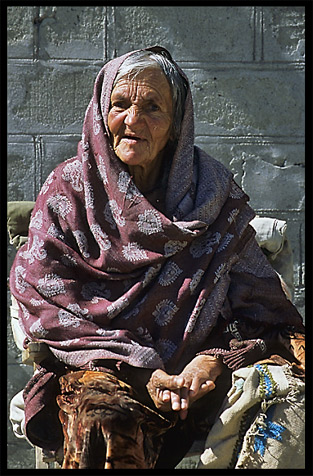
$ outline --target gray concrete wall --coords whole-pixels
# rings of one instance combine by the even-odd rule
[[[91,97],[94,78],[105,61],[133,49],[158,44],[168,48],[190,79],[195,105],[196,127],[196,143],[234,172],[237,181],[250,196],[252,205],[259,215],[287,219],[289,236],[294,254],[295,302],[301,313],[304,307],[304,21],[304,6],[263,7],[259,6],[175,7],[128,6],[92,7],[12,6],[7,9],[8,24],[8,200],[34,200],[48,174],[57,164],[75,154],[81,131],[85,109]],[[9,398],[21,389],[30,375],[30,369],[19,365],[20,358],[9,333]],[[15,439],[9,427],[9,468],[34,468],[33,450],[27,444]],[[8,244],[9,268],[14,256],[14,249]]]

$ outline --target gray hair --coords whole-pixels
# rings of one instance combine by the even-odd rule
[[[123,78],[126,76],[133,76],[143,71],[144,69],[154,67],[161,68],[168,81],[171,88],[173,103],[173,118],[171,134],[172,139],[175,140],[179,137],[184,111],[185,101],[187,93],[187,82],[179,72],[175,63],[171,59],[160,52],[155,52],[147,50],[141,50],[131,55],[122,63],[114,80],[113,87]]]

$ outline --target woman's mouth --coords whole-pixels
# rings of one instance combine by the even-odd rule
[[[129,143],[135,143],[133,144],[137,143],[142,140],[141,138],[137,136],[132,136],[126,135],[122,137],[122,140],[124,140],[128,142]]]

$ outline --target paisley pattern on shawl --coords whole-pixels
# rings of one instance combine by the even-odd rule
[[[137,188],[125,165],[115,156],[109,138],[107,119],[113,82],[119,67],[128,54],[111,61],[102,68],[96,80],[93,95],[85,115],[82,139],[78,147],[77,156],[61,164],[49,175],[40,192],[32,216],[28,241],[17,254],[11,274],[10,287],[20,306],[20,318],[24,330],[29,339],[47,343],[55,356],[66,364],[79,368],[92,368],[97,359],[118,359],[136,367],[161,368],[174,372],[178,371],[204,346],[219,315],[229,288],[231,268],[238,262],[240,253],[245,244],[254,240],[252,228],[248,224],[254,214],[247,204],[248,198],[233,180],[232,175],[225,167],[194,146],[193,111],[190,88],[187,96],[183,124],[169,174],[165,199],[166,213],[158,211]],[[259,257],[259,274],[276,282],[274,273],[264,257]],[[272,313],[265,314],[254,319],[272,320]],[[291,314],[289,320],[291,324],[298,321]]]

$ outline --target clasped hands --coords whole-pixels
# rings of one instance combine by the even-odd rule
[[[154,370],[147,384],[147,389],[157,408],[162,411],[177,411],[182,420],[186,419],[191,404],[215,388],[215,379],[222,373],[223,365],[220,360],[212,356],[204,355],[199,355],[194,358],[183,370],[179,375],[171,375],[160,369]]]

